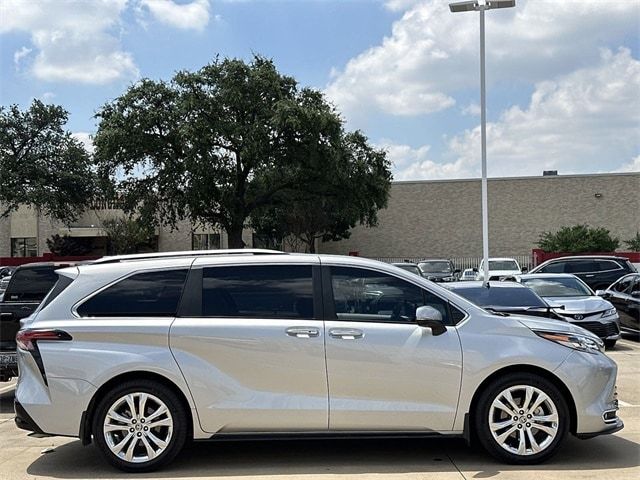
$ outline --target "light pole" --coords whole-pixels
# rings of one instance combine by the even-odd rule
[[[481,104],[481,143],[482,169],[481,192],[482,214],[483,259],[483,284],[488,286],[489,275],[488,217],[487,178],[486,145],[486,103],[485,80],[485,11],[491,9],[515,7],[515,0],[474,0],[449,3],[450,12],[454,13],[470,11],[479,11],[480,15],[480,82]]]

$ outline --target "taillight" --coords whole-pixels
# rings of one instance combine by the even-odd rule
[[[16,336],[16,341],[17,345],[20,349],[30,351],[32,352],[36,350],[36,341],[69,341],[73,339],[68,333],[61,330],[51,329],[25,329],[18,332]]]

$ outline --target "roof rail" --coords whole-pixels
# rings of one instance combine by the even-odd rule
[[[90,263],[92,264],[103,264],[116,263],[130,261],[158,259],[178,258],[182,257],[211,256],[238,255],[286,255],[286,252],[264,249],[221,249],[217,250],[205,250],[185,251],[163,252],[157,252],[142,254],[135,254],[111,256],[105,256]]]

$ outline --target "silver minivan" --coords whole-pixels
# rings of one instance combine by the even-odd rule
[[[95,263],[58,270],[59,281],[17,335],[19,375],[15,405],[17,426],[38,434],[79,437],[85,445],[94,442],[110,464],[130,472],[151,471],[173,460],[189,439],[197,440],[305,436],[459,436],[479,443],[491,454],[509,463],[537,463],[552,455],[569,432],[583,439],[620,430],[624,425],[617,415],[616,364],[602,352],[602,342],[588,331],[564,322],[488,312],[423,278],[390,265],[355,257],[293,254],[262,250],[183,252],[106,258]]]

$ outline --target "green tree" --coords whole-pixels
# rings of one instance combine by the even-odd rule
[[[0,206],[0,216],[6,216],[23,204],[36,208],[48,215],[66,222],[76,219],[93,193],[95,186],[90,157],[81,142],[73,138],[65,128],[69,114],[60,106],[46,105],[39,100],[34,100],[29,109],[22,112],[18,106],[0,107]]]
[[[74,238],[67,235],[61,236],[55,233],[52,237],[46,240],[47,247],[54,255],[62,257],[69,256],[79,256],[87,254],[91,249],[85,242]]]
[[[188,218],[193,223],[222,227],[227,232],[230,248],[243,248],[242,230],[251,223],[260,224],[260,216],[301,196],[301,192],[321,192],[331,180],[331,167],[345,155],[355,156],[373,152],[372,148],[349,152],[350,144],[339,115],[318,91],[299,87],[294,79],[279,73],[271,60],[256,55],[249,63],[236,59],[219,59],[195,72],[181,71],[169,82],[142,81],[132,86],[121,97],[105,105],[98,114],[99,128],[94,140],[100,174],[111,181],[114,190],[122,196],[127,212],[136,212],[156,224],[176,225],[179,219]]]
[[[377,213],[380,208],[386,208],[391,178],[388,161],[384,152],[374,149],[367,144],[367,140],[359,131],[344,136],[341,146],[331,157],[333,161],[320,163],[316,168],[325,168],[324,182],[310,185],[305,191],[293,192],[283,203],[274,205],[258,216],[253,226],[259,232],[279,238],[293,237],[303,243],[307,252],[315,252],[315,244],[317,239],[324,241],[338,240],[350,237],[350,230],[359,223],[370,227],[377,225]]]
[[[629,239],[624,241],[624,242],[631,251],[636,252],[640,252],[640,231],[637,231],[635,237],[633,237]]]
[[[603,227],[593,228],[586,225],[576,225],[571,227],[566,226],[554,233],[550,232],[543,232],[538,242],[538,246],[546,252],[563,252],[572,253],[595,252],[614,252],[619,246],[619,239],[611,236],[609,230]]]
[[[103,221],[102,225],[108,237],[110,254],[127,254],[136,253],[143,249],[150,249],[153,243],[153,238],[155,234],[153,226],[149,225],[139,218],[128,218],[118,217]]]

